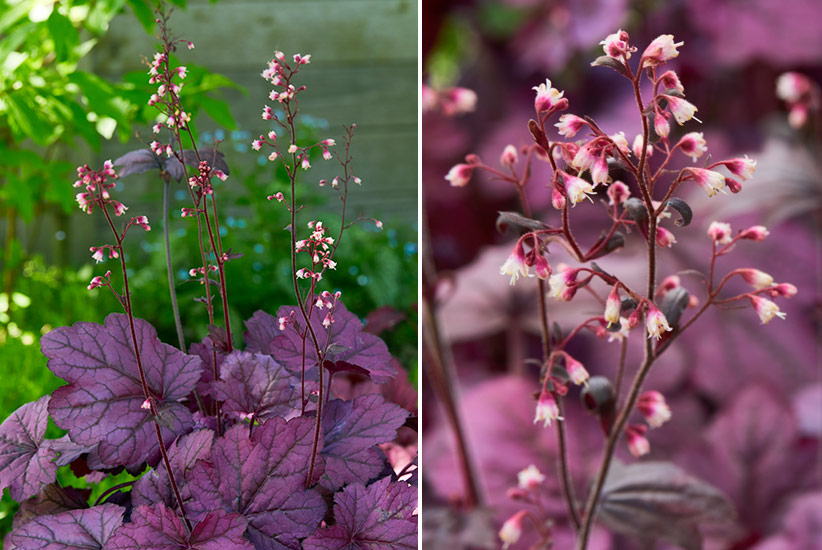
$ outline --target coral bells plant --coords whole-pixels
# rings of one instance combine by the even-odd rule
[[[289,215],[291,272],[296,306],[283,305],[274,313],[259,311],[244,323],[243,350],[229,319],[225,264],[241,257],[223,245],[217,198],[230,173],[217,149],[197,148],[181,96],[187,68],[171,63],[174,48],[192,43],[168,38],[165,15],[159,18],[163,47],[150,64],[149,81],[159,87],[148,103],[158,108],[157,141],[97,170],[84,166],[78,168],[77,201],[82,211],[105,218],[111,237],[90,250],[96,262],[116,262],[119,266],[91,279],[90,292],[110,291],[123,309],[100,324],[84,322],[52,330],[41,339],[50,370],[66,381],[66,385],[13,413],[0,427],[0,485],[21,503],[6,548],[208,548],[241,549],[416,548],[416,460],[388,460],[385,452],[410,413],[384,395],[402,395],[403,379],[385,344],[344,306],[340,293],[322,288],[337,266],[334,257],[346,230],[358,222],[382,224],[372,219],[346,220],[345,208],[349,184],[356,183],[350,150],[354,127],[345,129],[343,152],[333,152],[334,139],[301,145],[295,129],[300,94],[306,90],[295,81],[311,57],[277,52],[262,76],[275,86],[262,118],[273,125],[252,147],[270,147],[272,161],[283,162],[290,186],[267,198]],[[140,318],[139,296],[131,296],[125,241],[135,239],[134,231],[153,229],[146,216],[125,217],[128,208],[116,199],[117,164],[121,175],[159,168],[162,179],[186,182],[191,201],[179,214],[198,226],[200,263],[189,270],[190,279],[200,282],[209,337],[186,348],[180,331],[178,348],[160,341],[149,322]],[[297,199],[305,185],[297,180],[315,156],[339,161],[342,173],[331,184],[343,204],[339,221],[311,220]],[[67,465],[94,484],[123,469],[137,477],[108,489],[91,504],[87,494],[56,483],[58,468]],[[48,418],[68,433],[59,439],[45,439]],[[354,373],[362,384],[333,384]]]
[[[661,274],[662,256],[676,250],[695,214],[678,194],[685,187],[699,187],[710,197],[739,193],[754,173],[757,161],[746,157],[715,161],[706,155],[708,146],[702,132],[690,131],[699,108],[686,99],[685,90],[676,72],[665,67],[683,45],[668,34],[657,37],[641,53],[622,29],[601,41],[605,54],[591,64],[616,71],[632,90],[642,131],[630,141],[623,131],[607,135],[591,117],[567,113],[571,102],[548,80],[533,88],[535,117],[526,124],[535,143],[518,149],[510,145],[502,151],[498,168],[471,154],[445,176],[453,186],[465,186],[479,170],[513,185],[519,194],[523,212],[500,212],[497,227],[514,229],[518,236],[500,271],[514,286],[521,278],[536,277],[541,335],[540,380],[533,386],[535,402],[534,422],[557,432],[558,471],[567,517],[560,519],[546,511],[541,486],[545,477],[534,464],[519,473],[519,486],[508,493],[523,508],[505,522],[498,534],[504,548],[515,545],[526,531],[539,540],[539,548],[552,548],[551,524],[562,520],[576,533],[576,549],[586,549],[595,519],[618,532],[692,548],[700,546],[697,527],[706,521],[733,515],[728,502],[718,490],[688,475],[671,463],[639,461],[625,466],[613,458],[621,441],[635,458],[649,453],[655,434],[674,415],[663,394],[643,384],[660,357],[710,309],[751,308],[763,324],[784,316],[777,301],[793,296],[798,289],[750,266],[722,273],[721,261],[738,247],[752,246],[768,237],[768,229],[759,225],[735,230],[727,223],[712,221],[702,239],[708,267],[707,274],[692,270]],[[588,492],[579,499],[569,478],[565,403],[577,390],[585,408],[599,418],[604,441],[601,457]],[[581,294],[593,295],[600,305],[566,335],[548,326],[553,301],[572,302]],[[612,366],[598,366],[596,377],[570,352],[573,341],[585,331],[617,348]],[[534,162],[549,163],[553,174],[546,186],[556,213],[537,217],[529,205],[523,188],[544,183],[529,181]],[[572,231],[572,216],[587,201],[601,212],[601,237],[589,243],[581,242]],[[644,250],[644,261],[623,273],[606,271],[594,261],[636,243]],[[627,351],[634,346],[643,356],[631,379],[626,378]],[[701,289],[686,290],[679,277],[685,274],[697,276]],[[561,247],[572,260],[570,264],[552,262],[550,252]],[[644,272],[644,283],[635,283],[638,270]]]

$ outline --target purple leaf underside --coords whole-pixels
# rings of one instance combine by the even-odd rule
[[[361,321],[346,309],[342,302],[338,302],[334,311],[335,322],[327,329],[322,325],[323,317],[315,312],[311,318],[311,324],[323,349],[330,346],[334,351],[325,358],[332,361],[344,361],[367,369],[375,382],[382,383],[394,377],[397,372],[391,361],[391,357],[386,345],[380,338],[364,331]],[[302,368],[303,354],[303,334],[306,329],[301,312],[294,306],[284,306],[279,308],[276,317],[261,311],[256,312],[246,323],[247,330],[246,341],[249,350],[270,354],[281,364],[294,373],[299,373]],[[308,366],[317,365],[318,359],[309,336],[306,348],[306,360]],[[277,317],[289,316],[293,312],[294,323],[287,326],[285,331],[279,331]]]
[[[43,443],[48,421],[48,412],[49,396],[43,396],[39,400],[25,404],[15,411],[0,426],[0,493],[7,486],[13,499],[20,502],[38,493],[46,485],[56,480],[57,465],[53,462],[58,453]]]
[[[271,356],[238,351],[234,351],[226,357],[221,369],[221,379],[215,385],[217,398],[223,401],[223,412],[235,414],[244,418],[251,416],[259,420],[279,416],[286,417],[299,408],[299,386],[300,380],[292,375],[275,361]]]
[[[160,459],[153,418],[142,405],[145,401],[135,355],[132,347],[128,316],[121,314],[109,314],[104,325],[83,322],[53,330],[41,338],[42,351],[49,358],[48,368],[69,383],[54,392],[48,409],[57,425],[67,430],[72,441],[80,445],[93,445],[99,443],[98,451],[102,463],[112,466],[122,465],[132,470],[147,461],[152,465]],[[145,320],[135,319],[135,332],[149,391],[155,401],[164,440],[168,446],[177,436],[190,430],[193,425],[192,415],[186,407],[178,402],[193,390],[201,374],[201,359],[188,355],[159,341],[153,327]]]
[[[336,399],[329,402],[324,410],[322,422],[324,437],[324,445],[321,454],[325,460],[325,471],[319,484],[330,490],[335,490],[347,483],[371,479],[381,472],[385,458],[382,452],[376,448],[377,444],[393,440],[396,436],[396,432],[408,416],[408,412],[397,405],[386,402],[380,394],[366,394],[349,401]]]
[[[413,514],[417,504],[417,490],[401,482],[391,482],[389,478],[385,478],[366,487],[358,482],[348,486],[341,492],[335,495],[334,514],[335,525],[320,529],[303,542],[303,550],[412,550],[417,548],[417,516]]]
[[[313,490],[305,490],[305,481],[313,443],[313,420],[309,418],[297,418],[287,421],[278,417],[270,419],[255,427],[250,439],[248,425],[235,425],[213,444],[210,461],[198,461],[187,477],[187,483],[183,491],[184,498],[191,499],[186,510],[192,518],[201,519],[210,512],[220,509],[241,514],[248,522],[248,535],[254,546],[281,550],[294,547],[294,541],[313,533],[325,513],[326,507],[321,496]]]
[[[114,531],[122,524],[124,511],[122,507],[110,503],[87,509],[70,511],[52,515],[38,516],[11,532],[8,539],[11,548],[17,550],[98,550],[104,547]]]
[[[122,525],[111,537],[106,546],[107,550],[178,550],[187,549],[210,550],[253,550],[253,545],[243,537],[247,523],[242,516],[219,510],[206,514],[193,528],[190,534],[180,517],[162,503],[157,503],[151,506],[137,506],[132,513],[131,523]]]

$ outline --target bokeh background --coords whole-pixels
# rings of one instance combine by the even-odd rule
[[[423,444],[425,548],[497,548],[496,532],[504,520],[523,506],[506,498],[506,490],[517,485],[516,473],[532,463],[544,473],[555,523],[555,548],[571,548],[573,537],[564,517],[556,475],[555,430],[533,426],[538,369],[523,360],[540,355],[534,280],[521,280],[512,288],[498,270],[511,251],[512,236],[496,232],[497,211],[521,209],[514,188],[477,170],[466,188],[452,188],[443,176],[472,152],[494,167],[504,146],[532,143],[526,122],[533,117],[533,87],[549,79],[570,101],[569,113],[591,115],[606,133],[624,131],[630,144],[641,128],[631,89],[614,71],[589,65],[602,51],[598,43],[619,28],[627,31],[640,52],[659,34],[671,34],[685,45],[672,63],[702,121],[673,129],[674,135],[703,131],[713,161],[746,154],[758,160],[756,174],[738,195],[707,196],[696,186],[679,188],[695,212],[693,224],[675,231],[678,242],[665,256],[659,279],[689,267],[705,270],[711,252],[706,230],[712,220],[729,222],[735,230],[762,223],[772,232],[764,243],[746,243],[718,262],[720,274],[739,267],[755,267],[798,286],[799,295],[779,303],[788,318],[762,326],[752,308],[713,309],[659,360],[644,387],[664,392],[673,413],[672,421],[648,434],[652,452],[640,460],[669,460],[722,490],[736,507],[737,519],[733,523],[703,529],[704,548],[774,550],[820,547],[822,459],[821,247],[822,179],[822,127],[818,110],[801,129],[788,125],[788,108],[775,94],[777,76],[786,71],[800,71],[818,86],[822,79],[822,36],[814,22],[822,18],[822,5],[813,0],[584,1],[423,1],[423,83],[438,91],[461,85],[477,92],[476,110],[452,117],[435,108],[423,115],[423,189],[428,295],[435,298],[441,335],[453,360],[453,377],[461,419],[479,482],[482,506],[469,511],[454,447],[454,434],[427,377],[423,377]],[[566,414],[573,481],[578,495],[585,495],[603,446],[596,419],[584,414],[572,389]],[[614,377],[617,348],[589,335],[578,338],[569,351],[593,373]],[[597,262],[607,270],[642,279],[643,253],[634,233],[625,249]],[[547,190],[550,168],[536,163],[527,194],[538,218],[557,223]],[[603,228],[602,206],[586,203],[573,209],[572,224],[577,239],[591,244]],[[570,304],[549,303],[552,318],[565,332],[601,306],[579,298]],[[600,527],[593,534],[590,549],[674,548],[665,542],[641,544]],[[683,285],[703,299],[698,279],[682,275]],[[519,549],[534,543],[533,527],[527,523]],[[552,265],[569,259],[559,250],[552,250]],[[616,457],[634,463],[623,443]],[[629,375],[636,368],[638,355],[629,353]]]
[[[328,278],[329,290],[342,290],[346,306],[363,318],[382,307],[383,336],[415,385],[417,364],[417,33],[418,5],[414,0],[273,1],[251,0],[176,0],[168,4],[172,35],[194,42],[195,50],[179,49],[176,59],[190,69],[182,96],[200,146],[211,146],[217,138],[232,175],[218,190],[224,245],[245,255],[226,266],[233,328],[242,332],[242,322],[260,308],[271,312],[292,301],[287,212],[264,198],[286,187],[285,173],[250,148],[251,140],[273,128],[260,117],[271,87],[259,76],[276,50],[313,55],[299,77],[308,88],[301,98],[300,140],[335,138],[341,145],[344,125],[358,124],[352,147],[353,169],[363,185],[352,190],[348,205],[348,220],[361,215],[384,221],[383,232],[367,221],[347,231],[338,254],[338,272]],[[74,198],[75,167],[86,163],[95,168],[155,139],[150,129],[157,111],[146,104],[154,87],[148,85],[147,62],[157,49],[152,0],[0,0],[0,240],[3,244],[0,273],[0,419],[61,384],[49,373],[39,349],[39,337],[52,328],[80,321],[100,322],[119,305],[105,292],[85,290],[91,278],[113,268],[111,264],[94,265],[88,249],[108,241],[103,218],[80,213]],[[153,231],[131,234],[126,242],[137,315],[153,322],[164,342],[177,342],[170,309],[162,241],[162,182],[155,172],[124,177],[115,192],[133,215],[148,215]],[[178,213],[190,200],[183,184],[172,183],[170,227],[178,296],[187,344],[205,336],[208,322],[201,304],[192,301],[200,292],[199,285],[184,283],[199,254],[192,225]],[[331,188],[319,188],[318,181],[338,175],[339,164],[315,157],[312,170],[301,175],[301,201],[320,219],[339,219],[340,202]],[[15,508],[6,494],[0,506],[0,537],[10,525]],[[62,470],[60,482],[83,485]]]

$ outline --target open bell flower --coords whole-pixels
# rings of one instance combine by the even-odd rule
[[[672,331],[672,328],[669,324],[665,316],[652,302],[648,302],[648,309],[646,319],[646,327],[649,339],[650,338],[660,339],[663,332]]]
[[[550,80],[546,79],[545,83],[542,83],[532,88],[533,90],[537,92],[535,99],[535,110],[539,113],[545,112],[558,104],[565,93],[552,87]]]
[[[645,435],[647,427],[643,425],[628,425],[625,429],[629,450],[634,457],[639,457],[649,453],[650,451],[650,444]]]
[[[657,391],[647,391],[640,395],[637,401],[636,408],[645,419],[649,426],[656,429],[666,422],[671,419],[671,411],[667,404],[663,395]]]
[[[474,165],[462,163],[453,166],[445,177],[453,187],[463,187],[467,185],[470,180],[474,169]]]
[[[683,45],[684,42],[675,43],[673,35],[660,35],[649,44],[642,55],[642,68],[657,66],[679,55],[677,48]]]
[[[534,423],[543,422],[543,427],[549,427],[552,421],[562,419],[559,415],[559,408],[555,399],[551,393],[543,390],[540,394],[535,414]]]
[[[784,320],[786,316],[785,312],[781,312],[778,305],[773,301],[754,295],[748,295],[751,301],[755,310],[763,324],[768,324],[773,317],[778,317]]]
[[[526,262],[526,256],[521,241],[518,241],[515,246],[512,252],[500,269],[500,274],[511,276],[510,285],[514,285],[520,276],[529,277],[529,268]]]
[[[521,510],[516,513],[507,520],[505,522],[499,532],[498,535],[503,544],[503,550],[507,550],[511,545],[517,543],[521,536],[523,520],[527,514],[526,510]]]

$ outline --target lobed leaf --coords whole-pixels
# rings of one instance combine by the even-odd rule
[[[239,513],[248,521],[248,537],[257,548],[285,549],[299,547],[298,540],[311,534],[325,514],[326,506],[321,496],[315,491],[305,489],[306,469],[312,451],[314,419],[297,418],[287,421],[278,417],[268,420],[254,429],[250,438],[248,426],[235,425],[213,444],[210,461],[198,461],[188,476],[183,496],[192,498],[186,509],[191,517],[201,520],[214,510]]]
[[[41,338],[41,347],[51,371],[69,383],[52,393],[49,410],[56,424],[67,431],[72,441],[80,445],[98,445],[99,458],[107,466],[123,465],[132,470],[139,469],[144,461],[154,465],[159,459],[159,447],[155,433],[154,420],[142,406],[145,401],[134,351],[132,347],[128,316],[121,314],[109,314],[104,325],[83,322],[53,330]],[[135,319],[135,330],[147,384],[158,411],[158,423],[164,440],[168,446],[177,436],[190,430],[193,425],[192,413],[179,402],[192,391],[201,373],[201,361],[159,341],[153,327],[145,320]]]
[[[254,354],[241,351],[234,351],[226,357],[221,369],[221,378],[215,385],[217,399],[223,401],[223,412],[239,415],[251,415],[258,420],[279,416],[286,417],[299,408],[299,393],[296,389],[301,381],[292,375],[270,356],[258,353]]]
[[[56,479],[57,465],[53,462],[58,453],[43,443],[48,422],[48,406],[50,397],[46,395],[36,401],[25,404],[12,413],[0,426],[0,493],[7,486],[13,499],[20,502],[38,493],[43,487]]]
[[[254,550],[252,544],[243,537],[248,522],[240,515],[218,510],[207,514],[194,526],[190,534],[180,517],[162,503],[157,503],[151,506],[138,506],[133,510],[130,523],[122,525],[111,537],[106,546],[107,550],[184,550],[188,549],[207,550]]]
[[[122,507],[110,503],[87,509],[64,512],[53,515],[38,516],[11,532],[7,540],[11,550],[100,550],[105,547],[113,532],[122,524],[124,511]]]
[[[17,512],[14,517],[13,528],[18,528],[39,516],[54,515],[63,512],[88,508],[87,496],[72,487],[61,487],[56,483],[52,483],[44,487],[42,491],[33,497],[21,503]]]
[[[325,471],[319,484],[330,490],[338,489],[347,483],[372,479],[381,472],[385,458],[381,451],[376,448],[377,444],[393,440],[396,436],[396,430],[402,425],[409,413],[397,405],[386,402],[380,394],[368,394],[357,397],[352,401],[332,400],[325,407],[322,420],[324,444],[321,454],[325,460]]]
[[[303,542],[303,550],[411,550],[417,548],[417,516],[413,514],[417,505],[417,489],[401,482],[391,482],[389,478],[385,478],[366,487],[361,482],[350,485],[335,495],[334,514],[335,524],[329,527],[319,529]]]
[[[349,312],[342,303],[338,301],[334,313],[335,322],[327,329],[322,325],[323,317],[315,313],[311,318],[311,324],[322,348],[326,349],[325,359],[333,361],[345,361],[367,369],[375,382],[382,383],[394,377],[397,371],[391,362],[391,356],[385,344],[380,338],[364,331],[362,323],[354,314]],[[284,331],[279,331],[277,318],[259,310],[247,323],[246,342],[250,351],[270,354],[282,365],[293,373],[299,374],[303,364],[303,335],[306,330],[302,315],[295,306],[282,306],[277,313],[277,317],[289,316],[293,311],[294,323],[288,325]],[[318,364],[318,358],[309,337],[305,349],[306,367]]]

